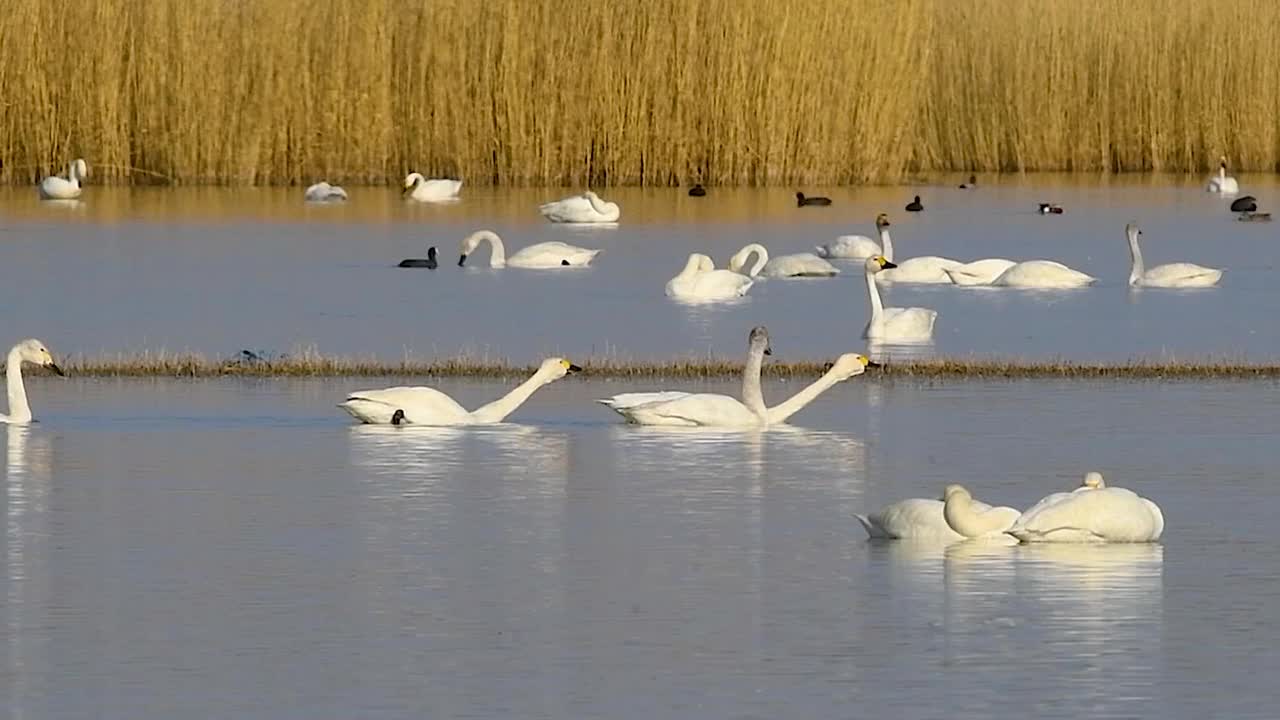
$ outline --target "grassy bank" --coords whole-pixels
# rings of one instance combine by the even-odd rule
[[[62,368],[71,376],[106,377],[211,378],[224,377],[369,377],[396,376],[495,379],[531,375],[537,367],[497,359],[462,357],[389,361],[371,357],[335,357],[307,351],[292,355],[265,358],[243,354],[225,359],[186,353],[153,353],[91,357],[80,356],[63,359]],[[1280,379],[1280,363],[1263,364],[1234,361],[1157,361],[1137,360],[1119,363],[1090,363],[993,359],[941,359],[933,360],[893,361],[867,371],[869,377],[900,379],[1132,379],[1137,380]],[[649,378],[690,379],[728,379],[741,375],[742,363],[705,356],[659,361],[636,361],[614,357],[572,358],[584,368],[581,376],[606,379]],[[764,367],[764,376],[778,378],[815,378],[826,370],[826,361],[772,362]],[[27,369],[31,375],[48,374],[41,369]]]
[[[852,0],[483,0],[96,0],[79,3],[5,0],[0,27],[0,182],[29,183],[80,155],[91,161],[94,182],[301,183],[324,177],[350,182],[398,181],[409,170],[458,176],[473,184],[778,184],[894,181],[916,173],[971,170],[1204,171],[1223,153],[1241,170],[1276,171],[1280,164],[1280,3],[1265,0],[1214,3],[1197,0]]]

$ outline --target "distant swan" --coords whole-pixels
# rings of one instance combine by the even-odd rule
[[[991,507],[973,500],[971,493],[961,485],[953,484],[946,487],[944,494],[944,516],[948,525],[959,534],[967,538],[980,538],[1000,536],[1010,529],[1021,516],[1021,512],[1011,507]]]
[[[744,296],[755,282],[751,278],[730,270],[714,270],[714,264],[710,257],[699,253],[693,253],[689,257],[683,270],[666,284],[665,295],[676,299],[688,301],[711,301],[724,300]]]
[[[876,216],[875,224],[880,243],[861,235],[840,236],[832,243],[816,246],[815,250],[818,257],[837,259],[862,259],[882,255],[888,260],[893,261],[893,249],[888,230],[890,224],[887,214],[881,213]]]
[[[893,503],[872,514],[854,516],[863,526],[872,539],[939,540],[950,542],[964,540],[964,536],[953,530],[944,517],[944,502],[936,499],[910,498]],[[984,509],[990,507],[977,501],[972,501],[975,508]]]
[[[346,201],[348,198],[347,192],[341,187],[323,181],[310,186],[305,190],[304,199],[307,202],[335,202]]]
[[[544,361],[534,375],[501,398],[469,412],[447,395],[433,388],[418,386],[405,386],[353,392],[339,406],[361,422],[372,424],[409,424],[450,426],[499,423],[528,399],[536,390],[581,368],[561,358],[550,358]]]
[[[415,171],[406,176],[403,186],[406,196],[413,200],[421,202],[438,202],[456,199],[459,194],[463,184],[462,180],[444,179],[427,179]]]
[[[906,212],[921,212],[924,208],[921,202],[921,196],[915,195],[913,201],[908,203],[905,207]]]
[[[1220,158],[1220,165],[1217,177],[1211,177],[1206,186],[1206,191],[1226,195],[1231,195],[1239,192],[1239,187],[1236,179],[1226,174],[1227,165],[1225,156]]]
[[[402,260],[397,266],[401,268],[419,268],[436,269],[438,265],[436,248],[433,246],[428,248],[427,258],[423,259],[419,258],[410,258]]]
[[[588,190],[582,194],[543,204],[539,206],[539,212],[551,222],[560,223],[614,223],[620,218],[620,208],[617,203],[603,201],[595,192]]]
[[[1223,274],[1222,270],[1209,268],[1189,263],[1174,263],[1161,265],[1145,270],[1138,238],[1142,234],[1135,223],[1128,223],[1125,229],[1131,257],[1131,272],[1128,282],[1131,287],[1186,288],[1202,288],[1216,285]]]
[[[1018,262],[1000,274],[990,285],[996,286],[1031,289],[1064,289],[1084,287],[1096,282],[1096,278],[1072,269],[1056,261],[1040,260]]]
[[[797,207],[812,206],[828,206],[832,204],[830,198],[819,196],[807,196],[802,192],[796,192]]]
[[[886,268],[896,267],[882,256],[867,259],[864,264],[865,273],[870,305],[870,317],[863,334],[863,338],[890,342],[901,341],[922,341],[931,339],[937,315],[936,311],[930,309],[914,307],[904,308],[883,307],[877,285],[876,276]]]
[[[1164,529],[1163,513],[1156,504],[1126,489],[1107,487],[1100,473],[1089,473],[1082,487],[1071,493],[1055,493],[1033,506],[1007,531],[1025,543],[1049,542],[1080,543],[1115,542],[1152,542],[1158,540]]]
[[[577,267],[588,266],[594,258],[603,250],[582,248],[557,241],[539,243],[523,248],[507,258],[504,242],[494,231],[482,230],[471,234],[462,241],[458,266],[463,267],[469,255],[483,242],[488,242],[491,248],[490,268],[515,267],[537,269],[550,269],[562,267]]]
[[[1011,267],[1017,264],[1013,261],[1000,258],[989,258],[966,263],[944,271],[954,284],[962,286],[985,286],[990,285],[1002,274]]]
[[[33,421],[32,413],[29,405],[22,373],[22,364],[26,362],[49,369],[60,376],[66,375],[56,363],[44,343],[36,339],[28,339],[20,342],[11,348],[7,356],[6,371],[6,379],[9,415],[0,414],[0,424],[26,424]]]
[[[760,244],[752,243],[745,246],[730,259],[728,267],[735,272],[742,272],[753,253],[757,259],[746,275],[753,278],[760,276],[767,278],[786,277],[831,277],[839,274],[839,269],[813,253],[799,253],[770,257],[766,248]]]
[[[77,159],[68,165],[67,173],[68,177],[64,178],[55,175],[46,177],[42,180],[38,188],[40,196],[45,199],[73,199],[81,197],[81,179],[88,176],[88,166],[85,160]]]

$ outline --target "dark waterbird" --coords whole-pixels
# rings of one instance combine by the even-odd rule
[[[977,185],[976,182],[976,175],[970,175],[968,183],[961,183],[958,187],[961,189],[975,189]]]
[[[688,190],[688,196],[693,197],[704,197],[707,193],[706,189],[700,184],[696,184]]]
[[[433,246],[428,249],[428,257],[424,259],[418,258],[411,258],[403,260],[399,263],[398,267],[403,268],[419,268],[436,269],[438,266],[436,248]]]
[[[806,197],[803,192],[796,192],[797,207],[812,206],[829,206],[832,202],[830,198],[818,196],[814,197]]]
[[[1046,215],[1051,214],[1063,214],[1064,210],[1061,206],[1050,203],[1039,203],[1039,212]]]
[[[1257,202],[1255,197],[1250,195],[1245,195],[1232,201],[1229,209],[1233,212],[1253,212],[1257,210]]]
[[[909,212],[921,212],[924,208],[921,202],[920,196],[916,195],[913,201],[909,203],[905,206],[905,210]]]

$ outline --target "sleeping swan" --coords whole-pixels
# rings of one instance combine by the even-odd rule
[[[405,386],[353,392],[339,406],[361,422],[372,424],[410,424],[450,426],[499,423],[528,399],[536,390],[581,368],[561,358],[545,359],[533,376],[501,398],[469,412],[446,394],[433,388],[418,386],[413,387]]]
[[[1174,263],[1161,265],[1145,270],[1139,243],[1141,232],[1135,223],[1128,223],[1125,228],[1131,259],[1131,272],[1128,282],[1131,287],[1186,288],[1202,288],[1216,285],[1223,274],[1223,270],[1204,267],[1189,263]]]
[[[1017,264],[1013,261],[1000,258],[991,258],[975,261],[947,269],[944,271],[955,285],[964,286],[985,286],[990,285],[1002,274],[1007,270]]]
[[[63,178],[55,175],[44,178],[38,186],[38,191],[41,198],[62,200],[79,198],[82,192],[81,185],[81,179],[88,176],[88,166],[85,160],[77,159],[68,165],[67,178]]]
[[[539,212],[551,222],[560,223],[614,223],[620,218],[620,207],[615,203],[603,201],[595,192],[588,190],[582,194],[543,204],[539,207]]]
[[[1012,507],[991,507],[973,500],[971,493],[963,485],[954,484],[946,487],[944,494],[944,517],[949,527],[965,538],[990,538],[1004,535],[1023,514]]]
[[[1000,274],[990,285],[994,286],[1033,289],[1064,289],[1084,287],[1096,282],[1096,278],[1075,270],[1055,261],[1041,260],[1035,260],[1017,263]]]
[[[684,301],[715,301],[731,299],[744,296],[754,283],[752,279],[744,275],[728,270],[714,268],[714,264],[710,257],[700,253],[693,253],[689,257],[683,270],[666,284],[665,293],[668,297]]]
[[[875,224],[880,242],[878,243],[870,238],[860,235],[839,236],[836,241],[815,247],[816,254],[821,258],[844,259],[861,259],[882,255],[892,262],[894,255],[888,229],[890,225],[887,214],[881,213],[876,216]]]
[[[27,424],[34,420],[29,404],[22,373],[22,366],[24,362],[47,368],[60,376],[66,375],[56,363],[44,343],[36,339],[27,339],[18,343],[8,352],[6,366],[6,380],[9,415],[0,414],[0,424]]]
[[[1046,498],[1027,511],[1007,532],[1025,543],[1060,542],[1064,543],[1133,542],[1152,542],[1158,540],[1164,529],[1163,513],[1155,503],[1123,488],[1107,487],[1100,473],[1090,472],[1082,487],[1071,493],[1057,493]]]
[[[892,343],[897,342],[914,342],[931,340],[937,312],[930,309],[914,307],[906,308],[883,307],[877,285],[876,276],[886,268],[892,268],[896,266],[882,256],[867,258],[864,264],[865,273],[871,311],[869,320],[863,334],[864,338]]]
[[[348,195],[342,187],[336,185],[332,185],[325,181],[321,181],[308,187],[304,193],[304,201],[309,202],[321,203],[328,202],[339,202],[348,200]]]
[[[404,194],[410,199],[421,202],[437,202],[455,200],[459,194],[463,184],[462,180],[442,179],[428,179],[416,172],[411,172],[404,180]]]
[[[855,515],[872,539],[940,540],[950,542],[967,539],[951,528],[944,516],[944,502],[936,499],[910,498],[891,504],[870,515]],[[981,511],[990,508],[979,501],[972,501],[974,507]]]
[[[728,269],[741,274],[749,259],[755,254],[756,260],[752,267],[744,274],[753,278],[761,276],[766,278],[789,277],[831,277],[839,274],[839,269],[813,253],[801,253],[784,255],[771,258],[766,248],[759,244],[753,243],[745,246],[729,260]]]
[[[583,248],[556,241],[539,243],[524,248],[507,258],[503,241],[495,232],[483,230],[471,234],[462,241],[460,258],[458,262],[459,267],[464,266],[469,255],[483,242],[488,242],[491,248],[490,268],[515,267],[537,269],[550,269],[564,267],[587,267],[601,250]]]

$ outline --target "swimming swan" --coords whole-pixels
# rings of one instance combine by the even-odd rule
[[[974,501],[970,492],[963,485],[954,484],[946,487],[944,494],[944,517],[949,527],[966,538],[983,538],[1003,536],[1018,520],[1023,513],[1011,507],[991,507]]]
[[[990,285],[1002,274],[1011,267],[1017,264],[1013,261],[999,258],[991,258],[975,261],[944,270],[948,276],[955,285],[966,286],[983,286]]]
[[[371,424],[409,424],[451,426],[498,423],[502,421],[529,398],[536,390],[581,368],[562,358],[550,358],[543,361],[534,375],[501,398],[470,412],[447,395],[433,388],[404,386],[353,392],[339,406],[361,422]]]
[[[921,256],[899,261],[890,269],[880,274],[879,281],[883,283],[944,284],[952,284],[951,278],[946,274],[945,270],[957,267],[963,264],[958,261],[937,256]],[[882,237],[886,242],[886,252],[883,256],[892,263],[895,262],[891,254],[891,246],[887,241],[887,232],[883,232]],[[884,228],[889,226],[888,217],[884,216]],[[881,224],[878,216],[877,227]]]
[[[1096,278],[1072,269],[1056,261],[1040,260],[1018,262],[1000,274],[990,285],[994,286],[1033,289],[1063,289],[1083,287],[1096,282]]]
[[[1142,233],[1136,224],[1130,222],[1125,228],[1131,259],[1131,271],[1128,282],[1131,287],[1184,288],[1198,288],[1214,286],[1218,283],[1223,273],[1221,269],[1213,269],[1189,263],[1174,263],[1161,265],[1145,270],[1138,239]]]
[[[346,192],[342,187],[323,181],[312,185],[307,188],[304,193],[304,200],[307,202],[338,202],[345,201],[349,198]]]
[[[86,161],[82,159],[77,159],[68,165],[67,179],[56,175],[45,177],[38,187],[39,196],[44,199],[73,199],[81,197],[81,179],[87,177],[89,173]]]
[[[944,516],[944,502],[936,499],[910,498],[891,504],[872,514],[855,516],[866,530],[871,538],[878,539],[930,540],[959,541],[966,538],[949,526]],[[978,501],[972,501],[974,507],[980,511],[990,507]]]
[[[863,338],[890,342],[901,341],[921,341],[931,339],[937,311],[916,307],[904,308],[883,308],[875,277],[887,268],[892,269],[895,265],[882,256],[867,259],[864,265],[871,311],[869,320],[863,334]]]
[[[819,257],[837,259],[861,259],[882,255],[892,262],[894,255],[888,229],[890,225],[887,214],[879,213],[875,221],[879,243],[865,236],[859,235],[840,236],[832,243],[816,246],[815,251]]]
[[[403,194],[410,199],[420,202],[439,202],[457,199],[463,184],[462,180],[442,179],[427,179],[419,173],[412,172],[406,176],[403,185]]]
[[[1220,168],[1217,176],[1210,179],[1206,186],[1206,191],[1226,195],[1235,194],[1239,192],[1239,187],[1236,179],[1226,174],[1227,165],[1225,156],[1220,158]]]
[[[1100,473],[1088,473],[1082,487],[1070,493],[1056,493],[1033,505],[1007,532],[1025,543],[1048,542],[1079,543],[1115,542],[1152,542],[1158,540],[1164,530],[1164,519],[1161,509],[1153,502],[1125,489],[1106,486]]]
[[[750,277],[728,270],[714,270],[714,264],[710,257],[699,253],[693,253],[689,257],[683,270],[666,284],[665,293],[668,297],[688,301],[709,301],[724,300],[744,296],[755,282]]]
[[[26,362],[48,368],[59,376],[65,375],[62,369],[57,365],[45,344],[36,339],[26,339],[13,346],[7,355],[6,378],[9,415],[0,414],[0,424],[26,424],[33,421],[32,413],[29,405],[22,373],[22,364]]]
[[[617,203],[603,201],[595,192],[588,190],[582,194],[543,204],[539,208],[539,212],[551,222],[560,223],[614,223],[620,218],[620,208]]]
[[[508,258],[501,238],[494,231],[484,230],[472,233],[462,241],[458,267],[464,266],[469,255],[483,242],[488,242],[491,249],[490,268],[515,267],[537,269],[547,269],[565,267],[578,267],[589,266],[594,257],[603,250],[582,248],[557,241],[538,243],[519,250]]]
[[[742,273],[750,257],[755,253],[756,261],[746,275],[753,278],[760,276],[767,278],[786,277],[831,277],[839,274],[839,269],[813,253],[801,253],[784,255],[771,258],[766,248],[760,244],[752,243],[745,246],[730,259],[728,267],[732,271]]]

